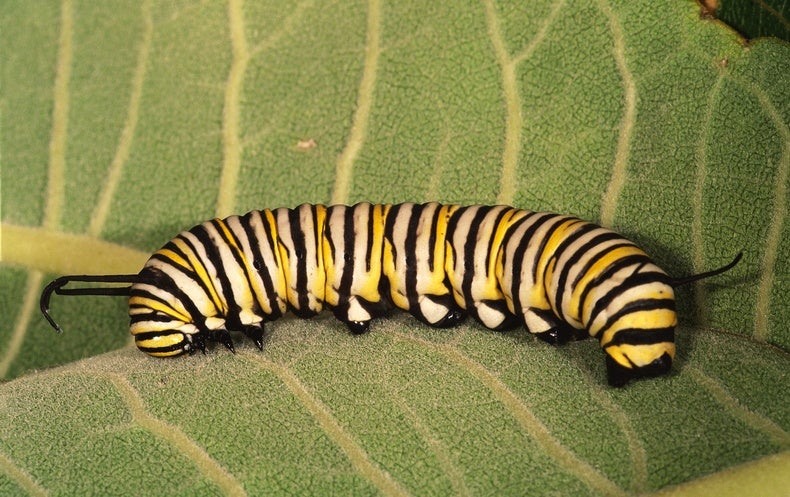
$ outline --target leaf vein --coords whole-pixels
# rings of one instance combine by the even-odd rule
[[[705,373],[697,367],[686,365],[685,370],[689,372],[693,380],[708,391],[718,403],[726,409],[732,416],[756,430],[765,434],[784,449],[790,448],[790,435],[770,419],[746,407],[735,397],[718,381]]]
[[[48,180],[46,196],[47,200],[44,216],[43,226],[49,228],[57,228],[60,222],[65,196],[65,177],[68,116],[69,112],[69,87],[71,75],[73,49],[72,45],[73,29],[73,8],[71,0],[64,0],[61,4],[61,28],[58,46],[58,51],[53,92],[53,106],[51,135],[49,149],[49,163]]]
[[[624,95],[624,110],[619,129],[615,158],[609,182],[602,199],[601,216],[601,225],[612,227],[617,204],[625,184],[630,151],[637,111],[637,92],[635,79],[628,66],[626,58],[625,37],[621,25],[610,4],[605,0],[598,0],[598,7],[608,19],[613,43],[613,55],[622,80]]]
[[[168,442],[194,463],[201,473],[222,489],[225,495],[234,496],[246,496],[247,494],[239,481],[178,427],[152,416],[148,411],[143,400],[137,391],[128,380],[119,374],[111,373],[102,373],[108,377],[130,410],[133,422],[160,438]]]
[[[646,490],[648,480],[647,455],[645,448],[641,440],[630,421],[628,416],[621,406],[614,402],[610,396],[601,388],[599,384],[590,382],[594,396],[613,420],[625,436],[634,469],[633,482],[633,490],[640,493]]]
[[[139,271],[151,254],[84,235],[62,232],[36,227],[18,226],[3,222],[0,226],[0,231],[3,241],[0,258],[3,262],[49,273],[62,274],[92,274],[130,273]],[[53,256],[51,247],[57,247],[57,257]],[[90,257],[83,256],[91,253]]]
[[[500,204],[511,204],[515,195],[516,171],[521,148],[523,121],[521,96],[519,90],[516,75],[516,63],[509,54],[501,31],[500,22],[493,0],[484,0],[487,28],[497,62],[500,68],[502,80],[502,89],[505,102],[505,135],[499,191],[496,202]]]
[[[697,146],[694,191],[692,198],[691,246],[693,264],[696,272],[701,272],[704,265],[703,234],[703,215],[702,206],[704,198],[703,192],[707,174],[707,147],[710,139],[711,125],[724,79],[721,72],[710,91],[706,105],[706,111],[701,124],[699,138]],[[695,307],[698,325],[706,327],[709,320],[709,308],[706,304],[707,300],[706,286],[698,282],[695,287]]]
[[[502,86],[505,102],[505,142],[503,152],[499,191],[496,202],[500,204],[512,204],[515,194],[517,181],[516,173],[523,142],[522,134],[524,125],[521,96],[516,73],[517,66],[532,55],[545,39],[549,29],[564,6],[564,1],[556,2],[548,16],[544,19],[537,33],[522,51],[513,56],[508,52],[501,29],[499,18],[493,0],[484,0],[488,32],[502,76]]]
[[[280,28],[254,47],[250,55],[255,56],[261,52],[274,46],[280,41],[283,36],[292,32],[297,21],[301,19],[307,9],[313,5],[313,0],[306,0],[297,5],[294,9],[282,22]]]
[[[453,136],[450,123],[446,122],[444,129],[445,129],[442,139],[438,145],[433,160],[432,173],[428,185],[427,198],[432,199],[437,197],[438,189],[441,182],[441,178],[444,173],[445,167],[445,158],[448,152]]]
[[[127,110],[127,116],[115,154],[111,162],[106,180],[98,203],[91,218],[88,230],[88,234],[93,237],[100,236],[110,212],[111,204],[121,179],[123,168],[128,158],[134,138],[138,121],[142,92],[145,80],[147,63],[151,44],[153,29],[153,21],[151,15],[151,0],[146,0],[141,7],[143,22],[143,31],[138,53],[137,64],[132,78],[131,93]]]
[[[373,102],[379,57],[381,50],[380,44],[381,28],[381,0],[368,0],[367,31],[363,72],[358,92],[357,103],[348,140],[336,163],[336,169],[334,190],[332,196],[332,204],[348,203],[349,199],[352,173],[354,163],[365,141]]]
[[[523,61],[531,57],[537,48],[545,41],[549,28],[552,26],[561,10],[565,7],[566,3],[565,0],[554,2],[553,3],[552,9],[549,14],[544,20],[537,33],[522,51],[517,54],[513,57],[512,62],[514,65],[518,65]]]
[[[6,346],[3,356],[0,359],[0,378],[5,378],[11,366],[18,355],[24,342],[30,323],[33,313],[37,308],[35,304],[38,302],[38,298],[43,278],[43,272],[36,270],[32,270],[28,272],[25,292],[22,301],[10,339]]]
[[[757,4],[773,18],[782,25],[785,30],[790,31],[790,21],[784,16],[783,12],[787,10],[785,6],[782,7],[782,13],[769,4],[764,0],[754,0]]]
[[[589,371],[582,368],[578,368],[581,376],[591,391],[593,396],[608,414],[619,428],[625,437],[633,465],[633,477],[632,490],[637,493],[643,493],[646,489],[648,480],[647,457],[644,445],[635,430],[627,414],[622,407],[613,400],[611,395],[596,381],[591,378]]]
[[[446,446],[426,424],[412,406],[408,404],[407,400],[401,395],[397,391],[390,383],[386,382],[383,385],[393,402],[406,416],[436,457],[440,466],[444,471],[453,490],[453,495],[460,496],[465,496],[472,495],[466,484],[463,473],[454,462]]]
[[[220,179],[216,210],[216,217],[225,217],[233,213],[241,159],[241,145],[239,136],[240,104],[240,97],[243,87],[243,81],[250,55],[247,45],[242,0],[229,0],[228,5],[228,14],[229,30],[232,48],[232,60],[225,88],[225,94],[222,126],[223,148],[223,163]]]
[[[30,495],[36,497],[43,497],[49,495],[49,491],[40,485],[26,472],[5,455],[0,452],[0,471],[3,472],[20,487]]]
[[[329,408],[309,391],[287,366],[273,362],[257,354],[245,355],[246,358],[277,375],[291,392],[305,407],[321,427],[326,435],[339,446],[356,470],[365,477],[385,495],[392,496],[405,496],[410,494],[397,483],[389,473],[379,467],[372,461],[366,452],[341,425],[339,421],[333,416]]]
[[[766,241],[760,280],[758,286],[754,325],[754,335],[756,339],[764,341],[768,338],[769,329],[767,320],[770,313],[770,302],[779,249],[782,238],[783,227],[787,216],[788,178],[790,174],[790,129],[769,97],[762,88],[742,80],[730,74],[736,82],[749,90],[755,95],[773,123],[783,143],[781,155],[777,169],[776,181],[774,187],[774,199]]]
[[[546,425],[542,423],[522,399],[515,395],[509,387],[483,365],[470,358],[451,345],[433,343],[429,341],[399,333],[392,334],[400,339],[418,343],[443,355],[457,364],[489,389],[500,403],[505,407],[523,428],[563,470],[573,475],[592,489],[605,495],[620,496],[628,495],[625,491],[555,438]]]

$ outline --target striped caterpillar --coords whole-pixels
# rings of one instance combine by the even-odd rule
[[[588,336],[597,338],[606,356],[608,383],[622,387],[632,378],[656,376],[669,372],[675,352],[674,329],[677,323],[673,288],[732,269],[741,256],[722,268],[682,279],[670,278],[638,247],[615,232],[570,216],[521,210],[506,206],[467,206],[405,203],[394,205],[360,203],[353,206],[304,204],[294,208],[252,211],[244,215],[207,221],[181,233],[152,255],[138,275],[65,276],[52,281],[41,294],[41,311],[55,330],[62,331],[48,313],[51,294],[129,295],[130,330],[140,351],[162,358],[204,350],[207,342],[219,342],[234,351],[230,331],[241,332],[263,349],[264,324],[290,312],[307,319],[327,308],[355,334],[367,332],[371,321],[392,308],[402,309],[430,326],[449,329],[470,316],[492,330],[506,330],[522,325],[538,337],[555,345]],[[74,281],[131,284],[124,287],[62,288]]]

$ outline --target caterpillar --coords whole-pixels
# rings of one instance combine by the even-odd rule
[[[243,215],[207,221],[179,234],[152,255],[137,275],[70,275],[53,280],[41,293],[41,313],[58,332],[63,331],[49,314],[50,295],[123,295],[129,297],[130,330],[140,351],[160,358],[205,350],[208,342],[219,342],[234,352],[230,331],[243,333],[263,350],[264,325],[289,312],[306,319],[328,309],[356,335],[368,330],[371,322],[393,308],[404,310],[429,326],[451,328],[470,316],[492,330],[507,330],[522,325],[539,338],[555,345],[589,336],[596,338],[605,354],[608,383],[619,388],[634,378],[658,376],[669,372],[675,354],[674,331],[677,321],[673,288],[727,271],[737,264],[742,254],[722,268],[680,279],[670,277],[631,241],[612,231],[571,216],[523,210],[501,205],[381,204],[360,203],[353,206],[303,204],[293,209],[255,210]],[[129,286],[64,288],[69,282],[121,283]]]

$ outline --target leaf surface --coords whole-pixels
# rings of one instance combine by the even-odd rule
[[[2,71],[2,264],[0,274],[0,394],[0,494],[173,494],[622,495],[660,491],[696,496],[702,481],[736,492],[744,482],[757,481],[756,493],[780,495],[787,487],[790,411],[787,406],[790,305],[790,234],[786,217],[790,157],[790,47],[772,39],[744,46],[722,25],[703,20],[692,2],[536,2],[528,8],[503,3],[337,2],[63,2],[5,2],[0,20]],[[150,253],[180,231],[209,218],[263,208],[365,200],[375,202],[425,201],[495,203],[573,214],[609,226],[638,242],[671,274],[680,276],[721,266],[742,250],[745,258],[732,272],[678,291],[678,359],[671,375],[615,390],[606,387],[602,352],[589,340],[557,349],[534,341],[524,330],[496,334],[470,322],[454,330],[433,331],[398,313],[354,338],[329,316],[307,321],[286,318],[271,325],[264,352],[239,342],[236,356],[214,347],[208,354],[168,361],[145,357],[130,345],[124,299],[54,297],[51,311],[66,331],[57,337],[38,313],[38,296],[49,279],[62,274],[136,273]]]
[[[733,27],[746,38],[751,39],[766,36],[773,36],[786,41],[790,41],[790,6],[785,2],[774,0],[763,0],[756,2],[740,2],[736,0],[723,0],[718,2],[711,2],[717,4],[714,8],[717,18]]]

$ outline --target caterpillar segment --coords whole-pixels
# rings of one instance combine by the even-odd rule
[[[466,317],[463,306],[453,297],[445,266],[448,248],[445,243],[450,219],[458,206],[443,206],[433,203],[424,205],[406,203],[392,206],[385,224],[384,237],[383,269],[385,294],[395,307],[410,313],[419,320],[434,327],[445,328],[456,326]]]
[[[371,320],[384,314],[387,308],[387,302],[380,290],[383,274],[384,226],[389,206],[361,203],[353,207],[335,205],[328,208],[325,228],[322,240],[323,267],[326,274],[324,301],[333,312],[337,319],[345,323],[352,333],[359,334],[368,330]]]
[[[556,345],[588,336],[597,338],[605,354],[609,384],[620,387],[633,378],[661,375],[669,371],[675,354],[674,329],[677,323],[673,287],[730,270],[742,255],[723,268],[681,279],[673,279],[652,262],[645,252],[617,233],[570,216],[521,210],[505,206],[469,206],[404,203],[395,205],[360,203],[353,206],[304,204],[294,208],[252,211],[244,215],[208,221],[179,234],[152,255],[138,275],[66,276],[53,281],[42,293],[41,309],[51,325],[61,330],[48,314],[50,293],[129,295],[130,329],[139,349],[153,356],[165,357],[205,350],[207,342],[220,342],[233,352],[232,332],[242,332],[262,350],[265,324],[290,312],[305,319],[328,309],[354,333],[367,332],[372,320],[397,307],[429,325],[445,329],[459,324],[468,315],[490,329],[504,330],[523,325],[538,338]],[[131,283],[130,287],[74,289],[62,288],[71,281]]]

